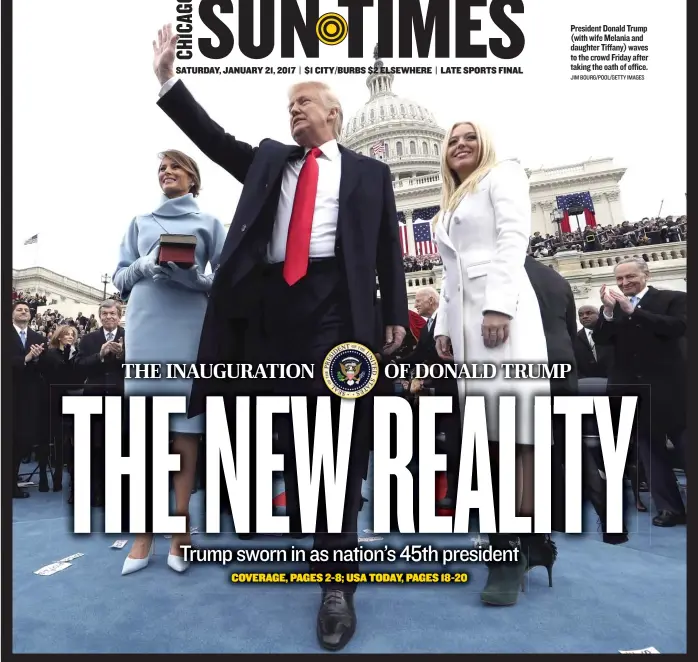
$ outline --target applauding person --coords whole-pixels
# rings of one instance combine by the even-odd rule
[[[652,522],[655,526],[668,527],[685,523],[686,515],[666,443],[668,436],[685,464],[686,411],[686,359],[683,346],[687,327],[687,298],[685,292],[657,289],[647,285],[650,274],[648,265],[642,258],[627,258],[616,264],[614,271],[619,292],[604,285],[599,292],[604,306],[593,334],[594,342],[599,345],[613,345],[614,361],[609,373],[609,395],[623,396],[638,395],[637,434],[640,459],[647,471],[650,493],[658,511]]]
[[[75,364],[77,349],[77,328],[69,325],[61,325],[55,331],[44,359],[47,366],[46,376],[50,389],[50,436],[54,445],[56,459],[53,476],[53,490],[57,492],[62,490],[63,469],[66,459],[71,479],[71,484],[68,503],[73,503],[73,416],[63,416],[62,401],[64,396],[73,394],[77,391],[82,391],[82,378]]]
[[[124,331],[120,326],[122,307],[119,302],[109,299],[99,306],[99,319],[103,327],[84,336],[80,342],[74,368],[85,379],[84,394],[95,396],[122,396],[124,387],[123,369],[124,353]],[[104,504],[105,456],[104,444],[105,440],[104,416],[91,416],[91,496],[93,506],[101,508]]]
[[[12,325],[14,332],[8,333],[12,371],[12,426],[13,448],[13,498],[28,498],[30,494],[18,485],[20,469],[22,458],[31,453],[34,446],[40,447],[46,443],[47,433],[44,423],[47,419],[45,410],[47,389],[42,373],[45,363],[41,360],[46,349],[46,338],[30,328],[31,311],[28,303],[22,300],[15,300],[12,305]],[[40,486],[43,492],[49,490],[45,464],[40,461]]]

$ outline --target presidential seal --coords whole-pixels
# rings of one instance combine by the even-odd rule
[[[374,354],[365,346],[355,343],[344,343],[331,350],[326,357],[323,366],[323,376],[325,383],[330,391],[339,397],[351,399],[362,397],[371,391],[377,382],[379,374],[378,362]]]

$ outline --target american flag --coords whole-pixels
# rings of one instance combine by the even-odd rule
[[[374,156],[374,157],[383,156],[385,153],[385,142],[376,142],[372,147],[372,152]]]
[[[426,255],[432,255],[438,252],[432,240],[431,229],[431,222],[421,221],[421,222],[415,223],[413,227],[416,253],[417,256]]]
[[[405,217],[403,212],[398,212],[398,221],[399,235],[402,252],[403,256],[409,254],[408,245],[408,239],[406,221]]]
[[[415,248],[417,255],[429,255],[438,253],[436,245],[432,240],[431,231],[431,224],[430,222],[439,211],[439,206],[431,206],[431,207],[416,209],[413,213]]]
[[[577,207],[581,207],[594,213],[594,208],[590,193],[588,192],[583,192],[575,193],[563,196],[557,196],[556,200],[558,208],[563,211],[567,211],[571,208]]]

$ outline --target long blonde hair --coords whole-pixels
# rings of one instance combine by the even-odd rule
[[[446,134],[441,151],[441,170],[442,186],[440,211],[433,220],[434,226],[446,213],[454,211],[465,196],[474,192],[481,180],[486,176],[496,163],[496,155],[492,141],[486,130],[477,123],[470,121],[461,121],[454,124]],[[455,129],[466,124],[472,125],[478,141],[478,148],[477,165],[474,171],[461,183],[457,175],[448,165],[447,159],[449,142]]]

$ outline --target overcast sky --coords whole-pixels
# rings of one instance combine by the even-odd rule
[[[25,0],[14,4],[14,170],[13,267],[40,265],[101,289],[100,274],[113,273],[123,232],[135,214],[149,212],[158,205],[157,152],[170,148],[182,149],[199,161],[203,182],[200,206],[229,224],[242,186],[202,155],[156,105],[159,86],[152,69],[152,41],[160,24],[174,20],[177,3],[172,0],[121,0],[117,3],[76,0]],[[385,60],[387,65],[514,65],[524,67],[524,76],[396,76],[393,90],[431,109],[442,127],[467,118],[483,122],[491,130],[500,158],[517,157],[528,168],[559,165],[610,156],[627,171],[621,183],[622,202],[628,221],[656,214],[663,199],[662,215],[685,213],[686,128],[685,3],[648,0],[587,0],[583,3],[539,0],[526,2],[525,15],[514,17],[526,35],[525,53],[514,61]],[[187,85],[213,118],[238,138],[255,144],[266,136],[290,142],[286,110],[287,86],[308,76],[210,76],[183,76]],[[625,24],[648,26],[649,68],[644,81],[569,81],[570,25]],[[364,75],[311,77],[331,83],[344,104],[345,117],[350,117],[369,99]],[[365,61],[348,61],[346,44],[320,47],[323,65],[370,66],[378,28],[365,22]],[[246,60],[236,49],[229,58],[214,63],[198,55],[186,65],[290,65],[273,56],[263,62]],[[483,19],[483,32],[473,38],[483,44],[487,36],[502,36],[482,8],[472,14]],[[333,0],[322,0],[321,9],[346,14]],[[195,37],[213,37],[196,17]],[[25,247],[22,242],[38,232],[39,245]],[[237,34],[237,13],[225,20]],[[299,57],[292,64],[318,66]]]

